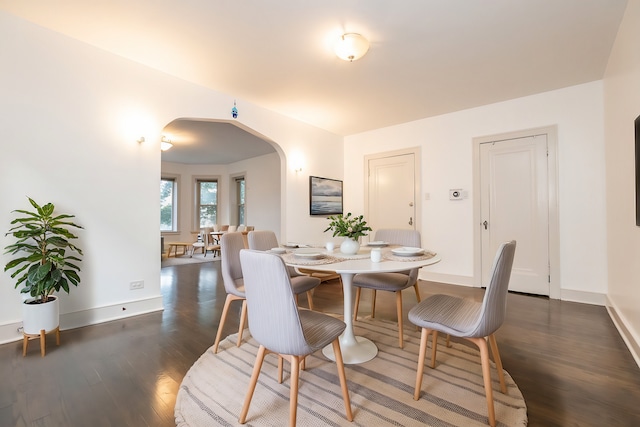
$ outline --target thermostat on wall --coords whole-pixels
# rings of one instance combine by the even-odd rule
[[[466,199],[468,195],[467,191],[465,191],[461,189],[453,189],[449,190],[449,196],[450,200],[459,200]]]

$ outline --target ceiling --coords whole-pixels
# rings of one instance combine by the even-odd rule
[[[321,1],[285,0],[185,0],[178,2],[147,0],[87,0],[29,1],[0,0],[0,8],[37,24],[178,77],[235,97],[240,116],[244,101],[255,104],[343,136],[601,79],[628,0],[476,0],[325,0]],[[333,41],[344,32],[359,32],[369,39],[371,48],[363,58],[352,63],[339,60],[332,52]],[[208,145],[216,144],[215,131]]]

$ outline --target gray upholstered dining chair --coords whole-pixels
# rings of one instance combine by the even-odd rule
[[[422,329],[414,398],[419,401],[428,337],[432,333],[432,344],[431,367],[435,369],[438,331],[457,337],[468,339],[479,347],[488,411],[489,425],[496,425],[491,379],[489,352],[487,344],[488,339],[496,365],[502,393],[507,392],[502,365],[498,350],[495,333],[503,323],[506,314],[507,292],[515,253],[516,241],[511,241],[502,244],[499,248],[493,263],[491,277],[482,302],[464,298],[437,294],[427,298],[409,311],[409,320]]]
[[[221,267],[224,286],[227,294],[213,348],[213,352],[217,353],[218,348],[222,332],[228,313],[231,303],[237,300],[242,300],[242,307],[241,316],[238,334],[237,346],[241,345],[243,331],[246,323],[247,309],[244,287],[244,283],[240,261],[240,250],[244,249],[244,242],[242,237],[242,233],[231,232],[221,235]]]
[[[313,289],[320,285],[322,279],[299,273],[293,267],[287,267],[291,279],[291,283],[297,300],[298,295],[306,292],[309,307],[312,311],[314,309],[313,304],[312,293]],[[262,251],[266,251],[273,248],[278,247],[278,241],[274,232],[267,230],[259,230],[257,231],[250,231],[247,236],[249,249]]]
[[[413,286],[416,294],[417,302],[421,301],[417,280],[418,276],[418,269],[413,269],[405,272],[393,273],[367,273],[354,275],[353,285],[356,289],[354,312],[354,322],[357,318],[360,298],[362,288],[372,289],[373,293],[372,298],[371,318],[375,317],[376,290],[380,290],[384,291],[395,292],[399,333],[399,347],[403,349],[403,322],[402,299],[402,290],[406,289]],[[421,238],[420,234],[417,230],[387,229],[379,229],[375,235],[375,240],[382,241],[395,245],[400,245],[410,247],[421,247]]]
[[[353,418],[339,339],[346,326],[344,322],[331,316],[305,309],[299,309],[295,300],[285,263],[279,256],[265,252],[252,250],[242,250],[240,255],[248,306],[249,326],[251,334],[260,345],[239,420],[241,424],[245,424],[264,358],[267,353],[276,353],[280,356],[278,381],[282,383],[282,358],[290,359],[291,366],[290,389],[290,411],[289,426],[295,426],[296,422],[299,377],[301,364],[307,356],[331,343],[333,347],[347,419],[352,422]]]

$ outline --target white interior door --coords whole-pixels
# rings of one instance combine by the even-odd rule
[[[368,196],[367,217],[368,224],[375,230],[386,228],[405,229],[416,229],[416,186],[415,153],[409,153],[368,159],[368,187],[367,192]]]
[[[517,241],[517,246],[509,289],[515,291],[549,296],[549,206],[547,156],[547,135],[539,135],[480,144],[480,165],[482,232],[482,286],[487,285],[493,260],[498,247],[501,243],[512,239]]]

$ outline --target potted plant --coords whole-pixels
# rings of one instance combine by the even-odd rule
[[[340,247],[340,251],[345,254],[352,255],[356,254],[360,247],[359,238],[367,235],[367,232],[372,230],[364,219],[363,215],[358,216],[354,216],[349,212],[344,216],[341,214],[327,217],[331,221],[329,225],[324,231],[326,232],[330,230],[333,231],[333,237],[338,236],[343,236],[345,238]]]
[[[83,255],[81,250],[70,241],[77,238],[68,228],[84,228],[70,221],[75,215],[63,214],[54,214],[55,206],[51,203],[40,206],[33,199],[28,198],[34,210],[14,210],[22,216],[11,221],[12,226],[4,236],[12,235],[17,240],[4,248],[5,254],[18,255],[4,266],[4,271],[14,270],[10,277],[16,278],[15,289],[22,285],[21,293],[31,295],[23,303],[23,324],[26,350],[26,338],[30,335],[40,335],[42,331],[46,333],[53,331],[59,332],[59,313],[57,297],[52,294],[61,290],[69,293],[71,284],[76,286],[80,283],[79,266],[74,263],[82,260],[76,255]]]

